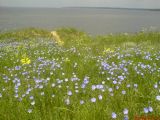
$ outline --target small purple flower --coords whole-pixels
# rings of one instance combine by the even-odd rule
[[[91,102],[94,102],[92,103],[96,102],[96,98],[91,98]]]
[[[148,108],[149,112],[153,112],[153,109],[150,105]]]
[[[156,98],[159,102],[160,100],[160,95],[156,96]]]
[[[128,109],[125,108],[123,111],[124,115],[127,115],[128,113]]]
[[[148,108],[144,108],[144,113],[148,113],[149,112]]]
[[[102,95],[98,95],[99,100],[102,100],[103,96],[102,98]]]
[[[112,118],[115,119],[117,118],[117,114],[114,112],[112,112]]]
[[[156,83],[154,86],[155,89],[159,87],[158,86]]]
[[[131,87],[130,86],[130,84],[127,84],[127,88]]]
[[[68,91],[67,95],[68,94],[70,97],[72,95],[72,91]]]
[[[138,86],[138,84],[134,84],[134,87],[137,88]]]
[[[35,98],[32,96],[30,96],[30,100],[33,100]]]
[[[117,81],[115,80],[114,79],[113,84],[117,84]]]
[[[84,104],[84,100],[80,100],[80,104]]]
[[[28,111],[28,113],[32,113],[32,109],[28,109],[27,113]]]
[[[94,85],[92,85],[92,90],[95,90],[96,88],[96,86]]]
[[[0,92],[0,97],[1,99],[2,95]]]
[[[122,92],[123,95],[127,93],[126,92],[124,89]]]
[[[15,70],[20,70],[21,68],[21,66],[17,66],[16,65]]]
[[[111,88],[108,89],[110,93],[111,92],[114,90]]]

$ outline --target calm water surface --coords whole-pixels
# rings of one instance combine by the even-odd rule
[[[0,11],[0,31],[3,31],[16,29],[30,27],[36,27],[51,30],[62,27],[73,27],[82,30],[91,34],[105,34],[112,33],[131,32],[137,32],[141,30],[143,29],[141,28],[150,28],[152,25],[152,29],[160,30],[160,11],[135,10],[117,9],[112,9],[80,8],[2,8],[1,6]]]

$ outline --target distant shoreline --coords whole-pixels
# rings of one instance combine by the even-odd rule
[[[156,9],[152,8],[128,8],[114,7],[71,7],[73,6],[65,7],[26,7],[12,6],[0,6],[0,8],[29,8],[40,9],[38,8],[43,9],[53,9],[58,8],[56,9],[67,8],[71,8],[78,9],[76,8],[81,9],[110,9],[125,10],[137,10],[152,11],[160,11],[160,8],[154,8]]]

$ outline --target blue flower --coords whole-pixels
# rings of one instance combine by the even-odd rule
[[[117,118],[117,114],[114,112],[112,112],[112,118],[115,119]]]

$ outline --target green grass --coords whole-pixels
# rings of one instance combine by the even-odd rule
[[[90,36],[85,33],[72,28],[63,28],[56,30],[60,37],[64,42],[64,46],[58,46],[49,31],[32,28],[21,30],[3,33],[0,33],[0,107],[0,120],[111,120],[113,111],[116,113],[117,120],[123,120],[125,116],[132,120],[133,120],[135,116],[160,116],[160,101],[155,97],[160,96],[160,32],[141,32],[133,34],[121,34],[98,36]],[[28,64],[23,64],[21,60],[27,57],[31,62]],[[145,114],[144,109],[149,107],[152,107],[153,110]],[[124,115],[123,110],[128,108],[128,115]],[[96,102],[91,102],[91,98],[96,98]],[[102,95],[102,101],[98,96]],[[66,94],[71,91],[72,95]],[[97,89],[92,90],[96,85]],[[84,104],[80,104],[83,100]],[[67,100],[69,100],[67,105]]]

